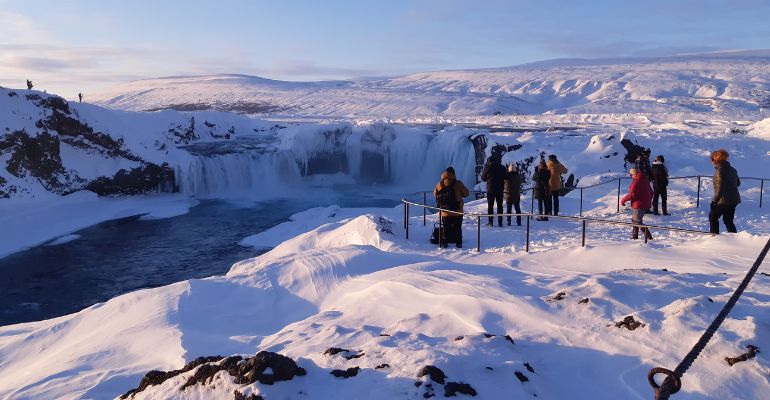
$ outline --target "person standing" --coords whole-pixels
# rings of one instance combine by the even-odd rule
[[[711,202],[711,206],[709,214],[710,232],[717,234],[719,233],[719,219],[721,216],[728,232],[737,233],[736,225],[733,223],[736,207],[741,201],[739,190],[740,182],[736,169],[728,162],[729,155],[725,149],[720,149],[711,153],[711,161],[716,170],[713,178],[714,196]]]
[[[548,221],[548,217],[543,217],[542,215],[551,215],[551,201],[550,178],[550,172],[547,167],[546,162],[541,158],[540,164],[535,169],[532,179],[534,187],[534,196],[538,201],[538,211],[540,215],[537,219],[539,221]]]
[[[520,203],[520,191],[522,179],[516,164],[510,164],[508,168],[507,179],[506,177],[504,188],[507,211],[507,215],[511,214],[514,207],[517,214],[521,214]],[[517,225],[521,227],[521,215],[516,216]],[[511,215],[507,216],[507,226],[511,225]]]
[[[551,154],[547,163],[547,167],[550,173],[550,186],[552,201],[552,207],[553,215],[559,215],[559,201],[561,185],[561,176],[568,172],[567,168],[558,161],[556,155]]]
[[[629,187],[629,193],[621,199],[621,204],[625,206],[626,202],[631,202],[632,214],[632,223],[642,225],[644,215],[651,205],[653,193],[648,180],[645,174],[635,168],[631,168],[629,172],[632,178],[632,181]],[[632,239],[638,239],[639,227],[635,225],[632,229]],[[651,240],[652,236],[648,228],[641,228],[647,240]]]
[[[83,95],[80,91],[78,94],[79,102],[82,103]]]
[[[660,155],[659,154],[653,162],[651,167],[653,179],[653,215],[659,215],[659,199],[662,207],[662,215],[670,215],[667,211],[667,198],[668,172],[667,168],[664,163],[664,156]]]
[[[647,148],[638,156],[634,164],[634,168],[635,168],[646,176],[649,182],[653,181],[653,177],[651,168],[649,158],[651,154],[651,149]]]
[[[487,190],[488,214],[490,215],[487,226],[493,226],[494,217],[490,216],[494,213],[494,205],[497,204],[497,213],[503,214],[503,198],[504,186],[507,175],[506,168],[502,165],[499,157],[492,156],[488,158],[481,176],[482,181],[486,182]],[[498,218],[498,225],[503,226],[503,217],[500,215]]]
[[[462,213],[464,205],[463,198],[469,196],[469,191],[465,185],[457,179],[453,167],[448,167],[442,174],[440,180],[434,189],[434,196],[437,201],[437,205],[441,208]],[[440,211],[440,215],[443,223],[440,240],[441,247],[447,247],[450,240],[452,238],[458,248],[462,248],[462,215],[445,211]]]

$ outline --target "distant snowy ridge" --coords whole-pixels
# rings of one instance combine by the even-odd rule
[[[763,52],[727,52],[652,58],[593,60],[554,60],[502,68],[428,72],[383,79],[316,82],[285,82],[244,75],[218,75],[157,78],[127,83],[88,97],[102,106],[136,111],[172,108],[183,110],[211,109],[261,114],[285,114],[299,116],[368,117],[392,118],[436,115],[453,116],[557,113],[676,113],[732,115],[755,120],[761,109],[770,107],[770,54]]]

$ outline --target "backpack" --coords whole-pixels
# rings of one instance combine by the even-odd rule
[[[439,238],[441,238],[441,242],[446,243],[461,243],[462,239],[461,232],[460,232],[458,237],[458,233],[446,228],[446,226],[442,227],[440,223],[436,222],[438,223],[434,223],[434,227],[430,239],[430,243],[435,244],[439,244]],[[443,232],[443,237],[441,236]]]
[[[434,226],[431,237],[430,238],[430,243],[435,244],[439,244],[439,240],[441,232],[441,228],[439,223],[435,223]]]
[[[458,211],[459,207],[459,202],[457,199],[456,192],[452,189],[456,181],[453,181],[449,186],[445,186],[438,192],[436,196],[437,206],[442,209],[456,211]]]

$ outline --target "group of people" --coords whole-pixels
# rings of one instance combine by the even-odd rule
[[[632,178],[628,194],[621,200],[621,204],[631,203],[632,222],[639,225],[643,225],[643,218],[653,206],[652,214],[658,215],[658,199],[662,199],[662,209],[663,215],[670,215],[667,211],[667,198],[668,172],[664,164],[664,156],[657,156],[651,167],[648,162],[650,150],[646,149],[629,172]],[[722,218],[728,232],[738,232],[734,222],[735,209],[741,200],[739,192],[740,180],[736,171],[728,161],[729,155],[727,151],[722,148],[711,153],[711,162],[715,169],[713,180],[714,196],[711,202],[709,216],[710,233],[719,234],[719,219]],[[647,240],[652,239],[649,229],[645,227],[635,225],[632,229],[632,239],[638,239],[641,228]]]
[[[632,178],[628,194],[620,200],[622,204],[630,203],[632,212],[632,239],[638,239],[640,229],[648,241],[652,236],[649,229],[643,226],[644,215],[650,213],[659,215],[659,199],[663,215],[668,215],[667,202],[668,171],[662,154],[649,164],[650,149],[646,149],[629,171]],[[520,203],[521,186],[523,178],[518,164],[509,164],[507,168],[502,165],[501,156],[488,158],[480,178],[486,183],[489,220],[487,226],[493,226],[495,209],[498,215],[498,226],[503,226],[503,198],[506,204],[506,213],[511,214],[514,208],[517,215],[521,214]],[[738,232],[734,223],[735,209],[741,200],[739,192],[740,180],[736,170],[728,162],[729,154],[723,148],[711,153],[711,161],[715,169],[713,181],[714,193],[709,214],[710,232],[719,234],[719,218],[723,220],[728,232]],[[449,242],[455,242],[458,248],[462,247],[462,226],[463,199],[471,193],[457,177],[453,168],[449,167],[441,174],[441,179],[433,190],[440,209],[456,211],[441,211],[442,227],[440,243],[445,248]],[[547,215],[558,215],[561,186],[561,176],[569,170],[557,160],[556,155],[549,155],[547,163],[542,156],[532,176],[534,196],[538,201],[539,221],[548,221]],[[516,216],[517,225],[521,226],[521,216]],[[507,215],[507,225],[511,225],[512,217]]]
[[[494,226],[494,213],[500,214],[497,218],[498,226],[503,226],[503,198],[506,204],[506,214],[521,214],[520,202],[523,177],[518,164],[512,163],[506,167],[502,165],[501,157],[493,156],[488,158],[481,175],[482,181],[486,182],[488,210],[489,217],[487,226]],[[441,179],[434,189],[434,195],[440,208],[458,212],[441,211],[442,224],[439,243],[445,248],[450,242],[455,242],[458,248],[462,247],[462,233],[461,228],[462,220],[463,198],[468,196],[470,192],[464,184],[457,179],[454,169],[450,166],[442,174]],[[548,163],[541,159],[541,163],[536,169],[533,178],[535,185],[534,197],[538,199],[540,215],[558,215],[559,209],[559,195],[561,187],[561,175],[567,172],[567,168],[560,163],[555,155],[550,155]],[[521,226],[522,216],[516,215],[516,225]],[[512,215],[506,217],[508,226],[512,225]],[[547,220],[547,217],[539,217],[538,220]]]
[[[481,177],[482,181],[486,182],[487,192],[488,211],[489,217],[487,226],[494,226],[494,213],[503,214],[503,197],[506,201],[506,213],[510,215],[515,207],[516,214],[521,214],[520,199],[522,177],[517,164],[509,164],[507,169],[503,166],[499,157],[490,157],[485,164]],[[559,199],[561,187],[561,176],[568,171],[566,167],[560,163],[555,155],[550,155],[547,164],[543,158],[535,170],[532,180],[534,187],[534,196],[538,201],[538,210],[541,215],[559,215]],[[501,214],[498,218],[498,226],[503,226],[503,218]],[[511,216],[507,216],[507,225],[511,226]],[[517,216],[517,225],[521,226],[521,216]],[[537,219],[543,221],[548,218],[542,216]]]
[[[547,221],[549,217],[541,215],[559,215],[559,198],[561,194],[561,180],[562,175],[568,172],[567,168],[559,162],[556,155],[550,154],[547,162],[541,157],[540,163],[536,166],[532,177],[534,197],[538,202],[538,212],[541,216],[536,219],[539,221]]]
[[[651,213],[655,215],[660,215],[658,206],[660,202],[663,215],[670,215],[667,211],[667,202],[668,170],[665,164],[665,160],[663,155],[658,155],[651,165],[649,161],[651,150],[648,148],[639,155],[635,161],[632,170],[643,174],[652,185],[652,211],[649,206],[645,209],[646,213]]]

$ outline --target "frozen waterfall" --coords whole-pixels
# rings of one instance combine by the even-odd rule
[[[176,184],[184,194],[201,197],[252,196],[261,197],[276,197],[298,195],[309,177],[324,175],[341,175],[362,184],[386,184],[407,192],[432,189],[446,166],[453,166],[461,179],[471,187],[475,184],[476,163],[475,152],[470,136],[475,132],[461,128],[454,130],[435,132],[424,127],[419,128],[387,125],[374,125],[362,128],[345,126],[321,129],[316,125],[314,130],[304,127],[266,145],[252,146],[253,141],[209,142],[199,146],[189,146],[191,156],[187,161],[176,166]]]

